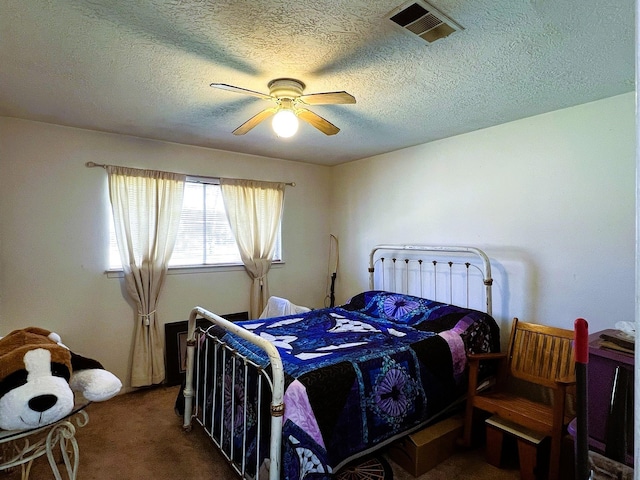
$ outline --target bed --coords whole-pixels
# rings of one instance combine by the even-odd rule
[[[327,478],[347,463],[420,428],[460,406],[466,391],[466,354],[500,351],[499,327],[491,316],[491,267],[487,257],[479,248],[408,245],[379,245],[369,255],[369,290],[359,293],[343,305],[292,315],[233,323],[199,306],[192,309],[189,320],[186,381],[184,391],[184,428],[190,430],[193,420],[201,426],[241,477],[280,479]],[[195,327],[197,318],[208,319],[212,325],[205,329]]]

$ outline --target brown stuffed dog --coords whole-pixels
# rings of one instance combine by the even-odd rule
[[[88,401],[104,401],[116,395],[122,387],[120,380],[111,373],[105,370],[99,362],[75,354],[62,344],[58,335],[42,328],[30,327],[14,331],[0,339],[0,429],[17,430],[33,428],[56,422],[72,412],[74,404],[74,392],[80,392]]]

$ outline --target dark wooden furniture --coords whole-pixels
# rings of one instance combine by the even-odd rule
[[[573,331],[554,327],[521,322],[516,318],[513,322],[509,345],[506,353],[469,355],[469,383],[463,440],[463,444],[470,445],[473,414],[475,408],[491,413],[523,427],[550,437],[549,480],[558,480],[559,476],[562,436],[572,417],[565,414],[566,393],[569,386],[575,385],[575,362],[573,356]],[[540,402],[505,389],[511,378],[516,379],[549,389],[553,394],[550,404]],[[479,367],[482,360],[501,360],[496,385],[486,392],[477,392]]]
[[[170,386],[181,384],[184,379],[186,368],[186,356],[187,336],[188,320],[165,323],[165,366],[166,372],[165,385]],[[234,322],[248,320],[248,311],[223,315],[228,320]],[[206,328],[213,324],[205,319],[197,319],[197,327]]]
[[[588,394],[588,417],[589,445],[590,449],[622,463],[633,466],[633,446],[634,404],[633,399],[634,377],[634,355],[603,347],[602,334],[615,337],[621,333],[616,330],[605,330],[589,335]]]

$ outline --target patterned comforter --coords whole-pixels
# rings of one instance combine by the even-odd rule
[[[341,307],[316,310],[300,315],[238,322],[243,327],[272,342],[279,350],[285,370],[285,409],[283,429],[283,479],[328,478],[335,466],[352,456],[414,427],[442,411],[466,392],[466,352],[491,352],[499,350],[499,330],[495,321],[484,313],[411,296],[371,290],[358,295]],[[268,361],[260,349],[230,333],[222,339],[267,369]],[[234,421],[227,417],[224,423],[233,428],[257,428],[250,424],[255,415],[236,411]],[[245,387],[244,379],[236,377],[235,388],[238,397],[257,395],[256,391]],[[230,390],[232,381],[226,378],[226,387]],[[264,439],[267,435],[263,432],[255,437]]]

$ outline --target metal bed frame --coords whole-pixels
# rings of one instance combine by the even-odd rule
[[[235,471],[243,478],[253,478],[248,472],[253,470],[256,479],[262,467],[262,459],[267,456],[256,452],[256,463],[250,467],[247,463],[247,395],[238,400],[232,387],[229,402],[232,413],[241,404],[244,417],[241,462],[233,461],[237,457],[233,441],[225,441],[225,428],[220,428],[219,434],[207,426],[207,421],[215,414],[222,424],[225,417],[225,388],[216,386],[215,381],[220,372],[222,376],[230,375],[233,386],[239,374],[244,379],[246,392],[249,369],[257,372],[258,392],[266,385],[271,391],[271,399],[262,399],[260,395],[255,410],[257,414],[257,430],[261,431],[263,402],[270,401],[269,480],[279,480],[281,467],[281,444],[284,409],[284,370],[278,351],[270,342],[202,307],[196,307],[191,310],[188,323],[186,383],[184,390],[185,406],[183,429],[190,431],[193,418],[199,423]],[[425,277],[433,283],[432,300],[437,300],[438,290],[436,284],[443,276],[449,283],[447,303],[453,303],[456,290],[454,286],[461,282],[466,283],[463,295],[466,300],[454,304],[469,307],[469,283],[479,277],[484,285],[484,309],[490,316],[492,312],[491,288],[492,284],[490,260],[483,251],[475,247],[412,245],[379,245],[372,249],[369,258],[369,288],[373,291],[375,283],[382,290],[426,296],[424,283]],[[196,318],[205,318],[224,331],[232,333],[256,345],[266,353],[270,361],[270,373],[226,344],[210,332],[211,328],[205,331],[196,328]],[[206,411],[203,405],[199,405],[197,392],[201,389],[208,392],[207,373],[213,373],[213,398],[220,398],[220,412]],[[214,358],[221,356],[222,362],[215,361],[213,365],[195,363],[201,352],[208,358],[209,349],[214,349]],[[422,256],[432,254],[439,258],[449,257],[447,261],[429,259],[425,260]],[[231,432],[234,431],[235,416],[231,415]],[[227,358],[233,359],[229,372]],[[413,287],[412,279],[418,281],[418,287]]]

